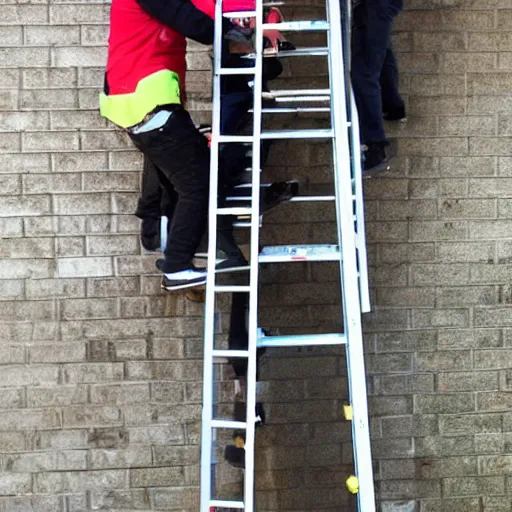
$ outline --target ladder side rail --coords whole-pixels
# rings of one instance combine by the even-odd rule
[[[350,123],[349,127],[352,173],[355,185],[355,192],[356,238],[361,310],[364,314],[371,310],[368,275],[366,240],[364,214],[364,202],[362,182],[362,172],[359,127],[359,120],[352,87],[348,87],[351,82],[351,59],[352,37],[352,0],[342,0],[342,30],[344,57],[344,72],[346,88],[348,118]]]
[[[352,0],[340,0],[340,9],[341,13],[340,17],[341,23],[341,31],[343,55],[343,73],[346,85],[345,90],[347,116],[350,123],[352,120],[351,104],[352,88],[347,85],[351,83],[352,45]]]
[[[214,331],[215,291],[216,280],[215,271],[217,244],[216,236],[217,230],[218,184],[219,149],[221,104],[221,77],[219,71],[221,67],[222,39],[222,0],[217,0],[215,8],[214,38],[213,79],[212,132],[212,138],[210,146],[210,187],[209,194],[208,239],[208,254],[204,330],[203,384],[202,424],[201,443],[200,492],[200,512],[209,512],[212,498],[212,449],[213,391],[214,387],[213,378],[213,353],[215,337]]]
[[[244,492],[245,512],[254,512],[254,471],[256,408],[257,345],[258,339],[258,288],[259,266],[259,237],[260,225],[259,218],[260,190],[262,111],[263,46],[263,0],[256,0],[256,39],[255,72],[253,86],[253,127],[252,158],[252,209],[250,233],[250,273],[249,312],[248,331],[249,335],[248,346],[249,355],[248,359],[246,383],[246,419],[247,423],[245,451]]]
[[[359,297],[359,289],[355,245],[356,241],[353,218],[352,186],[350,167],[350,154],[346,100],[345,81],[343,62],[342,26],[339,0],[327,0],[327,10],[330,24],[329,37],[329,65],[333,107],[331,111],[332,126],[335,134],[333,149],[334,176],[336,195],[336,208],[338,224],[338,237],[343,257],[340,263],[340,269],[345,332],[347,336],[346,350],[349,381],[349,391],[353,412],[352,426],[355,470],[359,480],[358,507],[359,512],[375,512],[375,499],[369,428],[365,369],[362,336],[360,301],[353,298]]]
[[[363,314],[371,311],[371,306],[369,288],[368,266],[367,255],[363,189],[359,126],[359,122],[356,104],[353,94],[351,94],[351,127],[349,128],[352,157],[352,178],[354,179],[355,193],[356,236],[357,256],[359,275],[359,281],[361,310]]]

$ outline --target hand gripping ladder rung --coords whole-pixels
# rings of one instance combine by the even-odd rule
[[[359,490],[357,496],[359,512],[376,512],[369,432],[361,322],[361,312],[370,311],[364,224],[360,152],[357,114],[350,90],[349,81],[350,0],[336,0],[327,0],[327,21],[289,21],[283,24],[265,25],[263,21],[263,1],[256,0],[256,10],[248,14],[256,18],[256,53],[250,56],[254,61],[254,68],[222,70],[220,60],[222,41],[222,0],[216,3],[215,26],[213,98],[208,261],[205,314],[203,401],[202,417],[200,512],[211,512],[211,508],[230,508],[254,512],[254,450],[256,415],[256,375],[257,349],[264,346],[281,347],[327,345],[345,345],[347,357],[355,468]],[[307,246],[268,248],[259,255],[260,199],[261,140],[266,138],[287,139],[325,138],[332,141],[335,197],[321,198],[335,203],[338,231],[338,245],[325,247]],[[279,336],[263,336],[258,324],[258,288],[259,266],[269,263],[284,264],[301,260],[338,262],[340,266],[343,322],[346,332],[321,335]],[[282,131],[262,132],[262,93],[263,31],[265,27],[285,31],[326,31],[328,43],[327,48],[300,49],[302,56],[323,56],[329,60],[329,90],[287,91],[277,92],[278,100],[292,100],[298,103],[319,100],[330,105],[331,128],[327,130]],[[244,225],[250,228],[251,247],[249,285],[217,285],[215,267],[217,248],[216,230],[218,215],[244,214]],[[251,202],[246,207],[219,207],[217,200],[219,143],[242,143],[252,146],[252,171]],[[226,428],[242,429],[245,433],[245,463],[243,500],[232,500],[214,496],[215,473],[215,458],[212,454],[212,446],[216,448],[217,430]],[[249,341],[247,350],[232,351],[214,348],[214,315],[216,294],[242,292],[249,293]],[[214,418],[213,364],[226,359],[247,359],[245,422]],[[220,135],[221,96],[221,76],[253,74],[253,127],[251,135]],[[295,200],[296,208],[304,202]]]

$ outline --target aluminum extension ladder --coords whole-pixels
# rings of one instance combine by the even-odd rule
[[[216,3],[214,55],[213,114],[212,123],[208,266],[205,312],[203,402],[202,416],[200,512],[222,511],[235,509],[254,512],[254,463],[256,408],[256,369],[258,348],[331,345],[345,345],[347,358],[354,459],[359,512],[376,512],[367,405],[366,381],[362,340],[361,313],[370,310],[365,240],[358,118],[351,92],[350,83],[350,0],[326,0],[327,21],[292,21],[275,24],[265,24],[263,18],[263,0],[256,0],[256,11],[236,14],[240,17],[256,17],[256,48],[254,68],[221,69],[221,42],[222,0]],[[338,245],[282,247],[269,247],[259,253],[261,144],[262,139],[323,139],[332,141],[335,196],[293,198],[298,201],[333,201],[336,209]],[[287,336],[263,336],[258,324],[258,277],[260,264],[297,261],[338,261],[340,265],[342,303],[340,307],[344,328],[342,333]],[[328,47],[324,48],[302,48],[277,54],[279,58],[301,56],[326,56],[329,64],[329,89],[285,91],[278,92],[287,104],[308,99],[312,101],[330,101],[330,129],[262,131],[262,115],[269,110],[262,108],[262,86],[263,32],[266,28],[286,32],[317,31],[327,34]],[[215,267],[217,250],[216,229],[218,215],[240,215],[250,220],[250,260],[249,286],[219,285],[216,281]],[[252,195],[250,206],[220,208],[217,201],[219,144],[246,143],[252,147]],[[212,496],[212,483],[215,479],[215,459],[212,453],[219,429],[245,430],[244,498],[240,501],[223,500]],[[246,384],[246,421],[235,421],[214,417],[214,363],[226,358],[246,358],[248,365]],[[254,91],[252,135],[220,135],[221,77],[226,75],[254,75]],[[249,292],[248,350],[220,350],[215,347],[215,301],[219,293]],[[274,109],[276,113],[295,111],[288,107]]]

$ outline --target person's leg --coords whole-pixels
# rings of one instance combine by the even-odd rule
[[[174,215],[174,211],[176,207],[178,200],[178,195],[174,187],[163,187],[162,192],[161,205],[161,209],[162,215],[167,217],[170,223]]]
[[[161,204],[160,208],[161,216],[159,223],[161,225],[160,221],[162,217],[166,217],[167,221],[167,227],[164,236],[160,232],[160,246],[163,252],[167,243],[176,205],[178,201],[178,195],[173,186],[161,171],[155,167],[157,172],[158,177],[161,184]]]
[[[160,233],[160,222],[162,193],[162,189],[156,168],[152,162],[144,155],[141,185],[141,191],[136,208],[135,215],[142,220],[141,224],[140,237],[142,245],[146,250],[153,251],[157,250],[160,245],[159,237]]]
[[[379,2],[370,1],[355,9],[354,16],[355,23],[352,62],[352,80],[356,102],[360,119],[361,137],[364,144],[375,142],[386,142],[382,117],[382,102],[380,86],[380,77],[386,53],[387,43],[391,29],[392,18],[386,17],[378,10]]]
[[[399,79],[398,68],[390,37],[381,73],[380,80],[382,103],[382,107],[384,115],[384,119],[391,120],[399,120],[405,118],[405,106],[399,90]]]
[[[165,251],[165,261],[160,269],[166,273],[178,272],[192,268],[192,260],[206,226],[208,203],[209,181],[209,152],[206,138],[198,132],[187,111],[180,107],[175,107],[167,122],[162,128],[145,133],[132,135],[132,139],[137,147],[148,157],[172,185],[178,195],[170,228],[168,242]]]
[[[382,110],[382,100],[380,84],[380,78],[386,56],[393,20],[399,9],[400,0],[368,0],[363,4],[358,6],[354,11],[354,18],[352,66],[352,83],[360,121],[361,141],[368,148],[363,165],[365,170],[376,170],[386,157],[384,148],[387,144],[384,128]]]
[[[248,344],[247,316],[249,304],[249,293],[245,292],[232,293],[232,299],[230,325],[228,341],[228,346],[230,350],[248,350]],[[247,360],[242,358],[234,358],[229,360],[238,378],[245,377],[247,372]],[[258,349],[257,354],[258,362],[264,353],[266,349]]]
[[[232,298],[230,324],[228,342],[229,350],[247,350],[248,346],[248,334],[246,322],[246,317],[249,300],[249,294],[245,292],[232,293]],[[243,358],[234,358],[229,360],[238,378],[245,377],[247,369],[247,360]]]
[[[143,168],[141,184],[141,192],[139,197],[135,214],[138,218],[143,219],[149,217],[160,217],[160,207],[161,203],[162,189],[156,168],[148,157],[144,155],[143,162]]]
[[[222,95],[221,102],[221,124],[220,128],[223,135],[232,135],[239,134],[247,123],[248,112],[252,105],[252,92],[248,91],[244,92],[233,92]],[[231,188],[241,183],[241,179],[246,165],[247,146],[239,143],[226,143],[221,145],[220,150],[219,166],[222,172],[225,181],[228,188]]]

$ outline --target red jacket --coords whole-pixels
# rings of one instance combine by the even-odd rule
[[[131,93],[135,90],[139,81],[143,78],[163,69],[174,71],[179,74],[182,85],[184,84],[186,64],[185,60],[186,48],[185,36],[207,45],[213,43],[214,25],[212,15],[213,0],[193,0],[197,7],[189,0],[112,0],[110,20],[110,30],[105,89],[106,94],[110,95]]]

